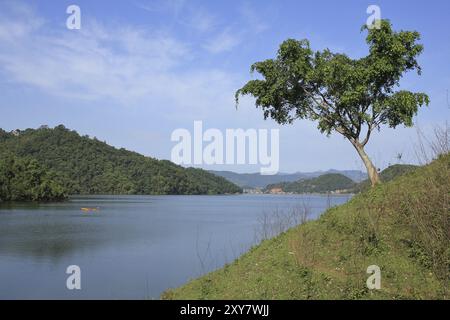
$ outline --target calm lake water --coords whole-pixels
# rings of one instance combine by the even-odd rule
[[[0,205],[0,299],[157,299],[165,289],[182,285],[187,281],[231,262],[257,242],[261,235],[263,216],[270,216],[276,211],[285,213],[304,203],[311,209],[311,218],[316,218],[330,205],[343,204],[350,196],[284,195],[237,195],[233,196],[106,196],[74,197],[69,202],[37,205],[24,204]],[[66,285],[66,268],[70,265],[78,265],[81,269],[81,290],[67,290]],[[81,207],[98,207],[99,211],[86,213],[81,211]]]

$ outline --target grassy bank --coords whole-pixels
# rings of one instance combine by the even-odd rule
[[[318,219],[289,230],[277,237],[263,242],[231,264],[221,269],[194,280],[179,288],[166,291],[162,297],[166,299],[443,299],[449,299],[450,268],[450,155],[446,154],[430,164],[354,197],[349,203],[329,210]],[[368,265],[378,265],[381,269],[381,290],[369,290],[365,283],[369,276],[366,272]]]

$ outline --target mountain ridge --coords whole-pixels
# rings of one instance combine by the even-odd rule
[[[326,171],[303,172],[289,173],[279,173],[275,175],[262,175],[259,173],[239,173],[228,171],[209,170],[209,172],[225,178],[242,188],[266,188],[268,185],[273,184],[287,182],[293,182],[318,177],[322,175],[333,173],[338,173],[343,175],[358,183],[366,179],[368,174],[358,170],[341,170],[331,169]]]

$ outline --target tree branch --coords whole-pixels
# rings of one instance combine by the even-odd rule
[[[330,126],[343,135],[348,138],[353,138],[357,139],[357,138],[351,129],[348,128],[345,123],[341,120],[342,116],[336,108],[336,107],[326,101],[323,96],[319,90],[319,95],[321,96],[323,101],[318,101],[316,96],[307,90],[304,86],[299,86],[316,104],[321,110],[325,114],[321,115],[326,118],[330,122]],[[335,126],[336,119],[333,119],[331,114],[327,106],[333,110],[334,112],[338,113],[338,118],[339,126]],[[312,109],[309,110],[314,113],[318,118],[322,116],[316,112]]]
[[[364,147],[368,142],[370,138],[371,134],[371,133],[375,127],[373,126],[373,122],[368,124],[368,130],[365,138],[361,143],[362,146]]]

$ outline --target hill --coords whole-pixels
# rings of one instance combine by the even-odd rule
[[[346,191],[351,189],[355,187],[355,182],[349,178],[341,174],[333,173],[328,173],[320,176],[316,178],[309,179],[292,182],[285,182],[277,184],[271,184],[266,187],[266,191],[279,188],[284,192],[293,193],[323,193],[341,191]]]
[[[265,188],[270,184],[274,184],[284,182],[292,182],[300,180],[313,178],[330,173],[339,173],[357,182],[360,182],[367,178],[367,174],[361,171],[355,170],[336,170],[332,169],[327,171],[305,172],[298,172],[290,174],[288,173],[281,173],[274,175],[262,175],[259,173],[237,173],[229,171],[208,171],[216,175],[221,176],[243,188]]]
[[[392,165],[385,169],[380,173],[380,180],[383,182],[388,182],[394,179],[395,178],[412,171],[416,169],[418,167],[414,165],[400,164],[394,164],[396,165]],[[365,180],[360,182],[359,184],[355,185],[354,191],[355,193],[364,191],[369,189],[371,185],[370,181],[367,179]]]
[[[166,160],[159,160],[141,155],[124,149],[117,149],[99,140],[83,136],[60,125],[52,129],[45,127],[38,129],[30,129],[8,133],[2,130],[0,132],[0,153],[9,153],[19,157],[26,157],[36,160],[42,167],[53,171],[55,181],[63,187],[70,194],[220,194],[241,192],[240,188],[221,177],[216,176],[201,169],[189,168],[184,168]]]
[[[344,205],[330,209],[317,220],[308,222],[292,229],[270,240],[266,240],[232,263],[219,270],[192,281],[177,289],[167,291],[162,297],[166,299],[449,299],[450,267],[450,153],[433,162],[360,194]],[[365,284],[368,278],[367,267],[375,264],[381,269],[381,290],[369,290]]]

